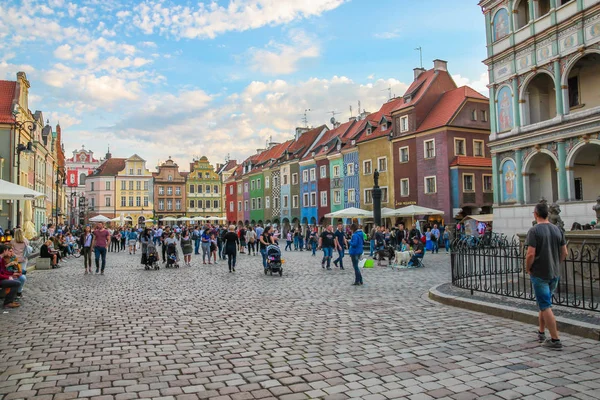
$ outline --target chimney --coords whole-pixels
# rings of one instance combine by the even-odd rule
[[[434,70],[437,71],[447,71],[447,61],[446,61],[438,59],[434,60]]]
[[[307,127],[297,127],[296,129],[295,136],[295,140],[297,141],[303,133],[307,132],[311,129]]]
[[[350,116],[349,121],[356,121],[357,119],[357,117],[353,117],[355,116],[351,117]]]
[[[415,68],[413,69],[414,73],[414,80],[416,81],[420,75],[426,71],[424,68]]]

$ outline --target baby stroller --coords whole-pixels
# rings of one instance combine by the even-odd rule
[[[146,253],[142,255],[142,262],[144,265],[146,270],[154,269],[157,270],[159,269],[158,257],[158,253],[155,246],[152,242],[148,242],[146,250]]]
[[[179,268],[177,251],[176,244],[172,243],[169,243],[167,247],[167,268]]]
[[[269,245],[266,250],[267,252],[267,267],[264,271],[265,275],[269,272],[271,276],[274,273],[279,273],[280,276],[282,276],[283,270],[282,265],[284,261],[281,258],[281,252],[278,246],[274,245]]]

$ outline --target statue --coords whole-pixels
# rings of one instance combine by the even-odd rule
[[[596,201],[596,205],[595,205],[592,207],[596,214],[595,229],[600,229],[600,196],[598,196]]]
[[[553,203],[549,208],[549,222],[555,225],[560,228],[563,233],[564,231],[564,223],[559,215],[561,212],[560,206],[556,203]]]
[[[377,169],[375,169],[374,174],[374,187],[378,187],[379,185],[379,173]]]

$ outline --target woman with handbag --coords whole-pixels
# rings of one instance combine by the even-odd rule
[[[24,236],[23,230],[19,228],[14,230],[14,237],[10,244],[11,244],[15,255],[19,264],[20,264],[23,275],[26,275],[27,264],[28,262],[28,257],[32,254],[33,250],[28,241]]]
[[[90,226],[86,226],[79,240],[80,252],[84,259],[85,274],[92,274],[92,265],[91,260],[93,236],[91,233],[91,229]]]

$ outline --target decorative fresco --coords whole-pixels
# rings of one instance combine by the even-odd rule
[[[507,11],[505,8],[501,8],[494,16],[493,27],[494,41],[499,40],[505,37],[509,34],[509,16]]]
[[[506,159],[502,165],[502,191],[501,189],[502,197],[502,202],[505,203],[516,202],[516,185],[517,173],[515,163],[512,159]]]
[[[508,86],[504,86],[498,91],[497,100],[498,130],[500,132],[511,130],[513,126],[513,103],[512,92]]]

